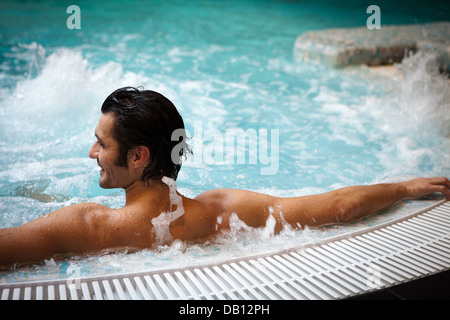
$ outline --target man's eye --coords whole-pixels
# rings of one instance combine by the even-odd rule
[[[101,142],[98,140],[97,139],[97,143],[102,147],[106,146]]]

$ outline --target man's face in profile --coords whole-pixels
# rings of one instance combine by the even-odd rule
[[[95,135],[97,139],[89,152],[89,157],[96,160],[101,169],[100,172],[99,186],[103,188],[124,188],[130,184],[130,177],[129,170],[130,169],[116,165],[119,154],[119,143],[113,138],[112,133],[114,128],[115,116],[113,113],[105,113],[107,114],[102,114],[95,129]]]

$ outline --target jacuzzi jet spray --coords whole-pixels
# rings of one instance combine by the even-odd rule
[[[169,243],[173,239],[169,229],[170,223],[180,217],[185,213],[183,205],[182,197],[178,195],[176,191],[177,187],[175,181],[172,179],[167,177],[163,177],[162,182],[169,186],[170,194],[170,208],[168,212],[163,212],[157,217],[152,219],[152,223],[154,227],[154,230],[156,238],[156,244],[161,245]],[[173,206],[176,206],[176,210],[171,212]]]

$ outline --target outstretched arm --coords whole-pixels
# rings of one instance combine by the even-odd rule
[[[388,184],[381,184],[369,186],[359,186],[353,195],[351,188],[344,188],[343,192],[349,199],[349,206],[343,218],[343,222],[353,221],[375,213],[388,207],[399,201],[406,199],[417,199],[436,192],[441,193],[445,196],[447,200],[450,200],[450,181],[444,177],[437,178],[419,178],[400,183]]]
[[[450,199],[450,181],[446,178],[420,178],[400,183],[378,184],[367,186],[353,186],[343,188],[322,194],[298,197],[282,198],[248,191],[219,189],[208,191],[200,195],[195,199],[224,214],[218,227],[228,228],[228,219],[232,213],[236,213],[240,220],[253,227],[264,227],[268,217],[271,213],[277,222],[275,231],[280,231],[283,227],[283,223],[287,223],[294,227],[316,226],[339,223],[345,223],[365,217],[391,206],[397,202],[409,198],[419,198],[435,192],[440,192]]]
[[[290,213],[288,222],[292,224],[297,220],[305,222],[301,225],[318,225],[334,223],[347,223],[371,215],[391,206],[396,203],[402,200],[419,198],[435,192],[439,192],[445,195],[447,199],[450,199],[450,182],[446,177],[440,178],[419,178],[412,180],[399,183],[377,184],[366,186],[354,186],[342,188],[325,194],[309,197],[303,201],[299,198],[289,198],[282,201],[285,209]]]

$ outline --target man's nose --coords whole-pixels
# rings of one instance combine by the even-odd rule
[[[98,148],[97,143],[94,143],[91,148],[89,152],[89,157],[92,159],[96,159],[98,156]]]

